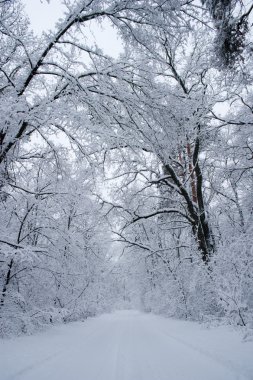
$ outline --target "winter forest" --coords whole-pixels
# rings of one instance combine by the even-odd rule
[[[206,321],[236,326],[249,331],[253,326],[253,70],[253,41],[252,37],[253,5],[251,0],[62,0],[65,11],[53,30],[43,33],[40,38],[34,35],[24,8],[25,0],[0,0],[0,7],[0,327],[1,337],[33,333],[48,324],[81,320],[116,309],[136,309],[183,320]],[[115,57],[87,37],[97,27],[113,29],[123,50]]]

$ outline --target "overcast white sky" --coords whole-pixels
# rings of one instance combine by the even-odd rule
[[[63,5],[61,4],[61,0],[51,0],[49,4],[46,0],[23,0],[25,7],[26,12],[27,12],[31,22],[31,25],[36,34],[40,34],[44,31],[51,29],[53,29],[56,22],[60,17],[63,17],[64,9]]]
[[[61,0],[50,0],[49,4],[46,0],[22,0],[25,6],[25,10],[29,17],[30,18],[31,26],[35,33],[39,36],[44,31],[54,30],[55,24],[59,19],[59,18],[64,17],[64,12],[65,8],[62,4]],[[120,41],[117,35],[115,30],[107,23],[102,27],[93,22],[87,29],[87,37],[92,41],[96,40],[97,45],[104,50],[105,53],[110,55],[116,58],[122,50],[122,46]]]

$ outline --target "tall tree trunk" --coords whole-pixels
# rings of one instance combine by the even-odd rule
[[[190,183],[191,193],[189,193],[182,178],[176,172],[172,164],[168,163],[164,165],[164,173],[170,177],[170,179],[178,189],[178,192],[186,204],[187,213],[192,221],[192,230],[196,240],[199,249],[201,253],[202,260],[206,263],[210,260],[210,256],[214,251],[215,247],[214,240],[212,236],[211,229],[206,213],[203,195],[203,178],[201,169],[199,163],[199,158],[200,140],[199,138],[200,126],[198,126],[197,136],[195,140],[195,144],[193,153],[191,158],[190,144],[186,146],[187,153],[189,162],[188,167],[189,172],[186,176],[190,176]]]
[[[5,280],[2,291],[0,303],[0,310],[4,305],[5,298],[6,296],[7,288],[9,284],[11,276],[12,267],[14,262],[12,258],[9,264],[8,263],[8,268]]]
[[[201,169],[199,163],[199,155],[200,141],[199,137],[200,127],[198,124],[198,134],[195,141],[195,145],[193,155],[193,164],[196,180],[196,191],[198,210],[198,218],[197,233],[198,245],[202,252],[202,258],[204,262],[207,262],[215,248],[214,241],[211,232],[211,228],[208,221],[203,197],[203,178]]]

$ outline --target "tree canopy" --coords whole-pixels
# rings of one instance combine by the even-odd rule
[[[200,319],[211,318],[250,327],[253,321],[252,233],[253,223],[252,192],[253,145],[251,129],[253,124],[252,65],[252,32],[250,28],[253,6],[241,1],[132,0],[65,0],[65,17],[57,23],[55,32],[44,33],[40,39],[33,34],[21,0],[0,1],[0,105],[1,109],[0,142],[0,268],[1,276],[0,327],[3,335],[31,331],[42,324],[61,320],[68,321],[92,315],[124,304],[184,318]],[[88,40],[86,30],[106,21],[112,26],[120,38],[124,50],[116,59]]]

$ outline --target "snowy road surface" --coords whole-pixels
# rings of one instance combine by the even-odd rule
[[[238,333],[223,327],[209,329],[196,323],[175,320],[133,311],[120,311],[113,314],[107,314],[81,322],[57,326],[35,335],[0,341],[0,380],[155,380],[234,380],[253,379],[253,342],[242,342],[242,338]]]

